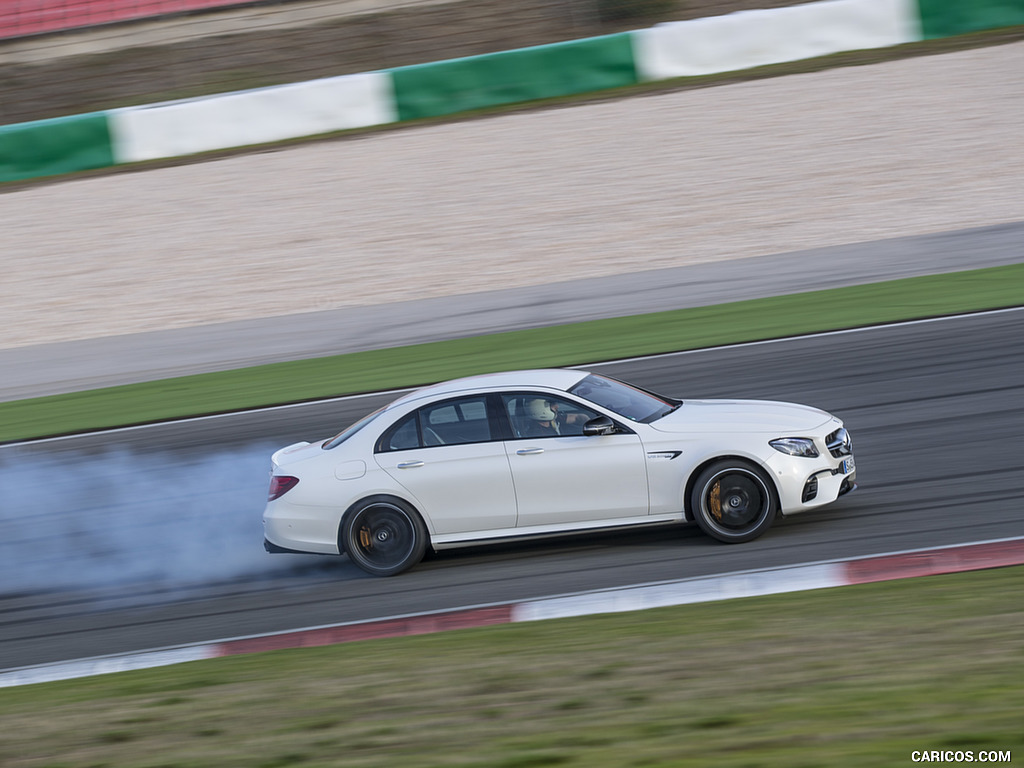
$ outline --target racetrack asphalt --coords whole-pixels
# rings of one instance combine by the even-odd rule
[[[0,401],[5,401],[278,362],[580,321],[707,305],[931,274],[1018,263],[1024,256],[1024,221],[983,227],[602,277],[372,306],[321,311],[168,330],[0,349]]]
[[[824,509],[787,519],[759,540],[732,547],[716,544],[691,526],[446,552],[393,579],[371,579],[343,559],[264,554],[258,526],[270,451],[293,440],[321,438],[391,397],[380,395],[3,447],[0,460],[11,504],[26,513],[7,522],[0,546],[0,581],[9,591],[0,598],[0,669],[47,662],[476,605],[524,601],[558,594],[1024,536],[1021,504],[1024,472],[1010,447],[1019,436],[1024,364],[1024,309],[648,358],[600,366],[601,371],[680,398],[745,397],[791,400],[829,409],[845,420],[854,437],[861,489]]]
[[[293,631],[223,639],[203,643],[44,664],[0,671],[0,688],[127,671],[242,654],[330,645],[367,640],[426,634],[500,624],[629,611],[835,587],[1011,566],[1024,564],[1024,538],[895,553],[885,555],[724,574],[549,597],[525,602],[466,607],[450,611],[381,618],[376,620],[297,629]]]

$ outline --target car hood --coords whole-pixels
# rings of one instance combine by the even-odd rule
[[[831,421],[839,422],[830,414],[817,408],[785,402],[748,400],[685,400],[681,406],[671,413],[649,425],[654,429],[665,432],[747,432],[754,431],[772,433],[777,436],[799,436],[803,433],[814,431]]]

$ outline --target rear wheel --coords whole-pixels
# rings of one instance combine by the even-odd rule
[[[340,533],[341,547],[348,555],[352,562],[368,573],[379,576],[390,576],[398,574],[416,565],[422,558],[425,552],[428,538],[426,529],[417,512],[409,505],[398,499],[386,497],[372,497],[358,503],[347,512],[343,520]]]
[[[701,473],[693,487],[690,502],[694,518],[703,531],[717,540],[728,543],[739,543],[757,538],[770,528],[777,514],[777,504],[770,486],[770,481],[760,469],[749,463],[739,460],[724,460],[712,464]]]

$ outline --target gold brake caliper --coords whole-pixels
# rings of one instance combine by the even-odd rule
[[[361,547],[365,549],[371,548],[371,532],[370,527],[364,526],[359,529],[359,539]]]
[[[718,522],[722,521],[720,491],[721,493],[720,481],[716,480],[711,488],[708,496],[708,500],[711,514]]]

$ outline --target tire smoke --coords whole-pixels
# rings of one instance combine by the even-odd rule
[[[53,590],[127,587],[133,585],[168,589],[260,577],[296,566],[291,556],[270,556],[263,551],[261,515],[266,498],[270,454],[276,446],[250,445],[233,451],[145,453],[119,449],[98,453],[0,454],[0,596]]]

